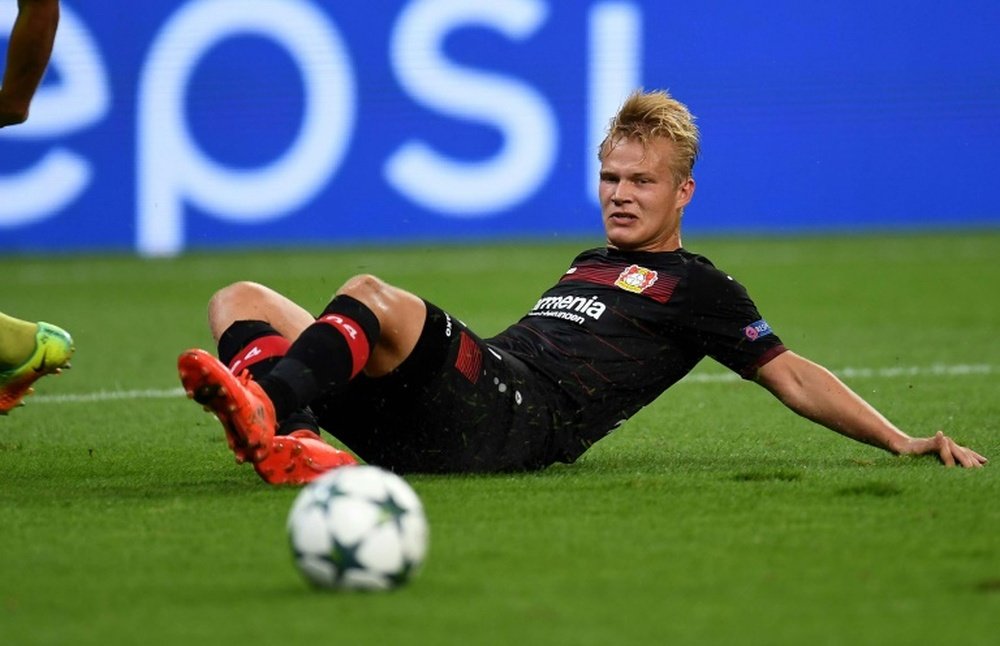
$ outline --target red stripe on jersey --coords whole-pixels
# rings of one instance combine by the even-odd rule
[[[347,342],[351,355],[352,363],[351,378],[355,377],[364,367],[368,360],[370,353],[369,342],[360,325],[351,318],[336,314],[327,314],[317,319],[317,322],[329,324],[341,333]]]
[[[290,341],[279,335],[269,335],[255,339],[238,353],[231,361],[228,367],[233,374],[238,374],[249,367],[261,361],[272,358],[284,356],[290,346]]]
[[[604,265],[588,264],[576,265],[573,273],[566,273],[559,282],[576,280],[580,281],[608,285],[613,285],[618,278],[622,270],[620,267],[611,267]]]
[[[613,265],[607,265],[596,263],[586,263],[575,266],[575,271],[564,275],[559,281],[576,281],[608,286],[615,286],[625,267]],[[650,286],[643,290],[641,294],[661,303],[666,303],[670,298],[680,280],[678,276],[664,275],[658,272],[657,280]]]
[[[754,379],[758,370],[773,359],[788,350],[782,343],[769,349],[752,364],[740,372],[741,377],[745,379]]]
[[[650,287],[645,290],[643,294],[648,296],[661,303],[666,303],[672,295],[677,285],[680,281],[680,278],[676,276],[660,276],[657,281]]]
[[[462,331],[460,334],[460,343],[458,352],[455,363],[456,369],[472,383],[475,384],[481,375],[482,357],[481,350],[475,342],[466,332]]]

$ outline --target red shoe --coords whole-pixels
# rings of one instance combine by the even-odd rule
[[[271,484],[303,485],[315,479],[327,471],[337,467],[357,464],[357,460],[349,453],[339,450],[323,441],[318,435],[310,430],[301,429],[284,436],[276,436],[273,441],[270,453],[263,459],[254,463],[254,468],[263,480]]]
[[[212,355],[204,350],[194,349],[182,353],[178,360],[179,375],[187,395],[215,414],[224,427],[229,445],[240,463],[249,460],[255,463],[265,458],[271,449],[275,430],[277,426],[273,404],[261,388],[246,371],[237,377]]]

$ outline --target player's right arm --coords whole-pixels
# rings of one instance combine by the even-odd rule
[[[912,438],[898,428],[827,369],[792,352],[786,351],[759,368],[756,378],[757,382],[766,388],[788,407],[800,415],[857,441],[867,443],[898,455],[936,455],[946,466],[981,467],[987,462],[986,458],[972,450],[962,446],[940,431],[928,438]]]
[[[0,127],[22,123],[27,119],[31,101],[41,81],[50,58],[59,19],[60,9],[59,0],[18,0],[18,14],[11,32],[7,52],[7,61],[0,87]]]

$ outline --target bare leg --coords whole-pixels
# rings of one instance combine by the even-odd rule
[[[352,277],[337,291],[338,295],[348,295],[366,305],[378,318],[380,326],[380,335],[365,367],[365,374],[374,377],[382,376],[398,367],[412,352],[422,332],[426,316],[426,307],[423,300],[411,293],[388,284],[374,276],[365,274]]]
[[[336,293],[350,296],[367,306],[376,316],[380,325],[380,335],[365,366],[365,373],[375,377],[384,375],[398,367],[414,348],[422,332],[426,315],[426,307],[422,299],[406,291],[388,284],[374,276],[363,274],[349,279]],[[259,320],[267,322],[286,338],[294,341],[315,319],[313,315],[296,303],[275,291],[257,283],[245,281],[235,283],[220,290],[211,298],[208,309],[211,333],[217,342],[221,336],[234,322],[242,320]]]
[[[293,301],[273,290],[257,283],[245,281],[232,284],[216,292],[211,299],[208,306],[208,314],[210,329],[214,339],[217,343],[221,336],[234,322],[242,320],[258,320],[267,322],[286,338],[293,341],[315,320],[312,314]]]

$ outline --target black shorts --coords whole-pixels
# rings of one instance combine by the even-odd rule
[[[311,404],[322,426],[366,462],[402,473],[480,473],[537,470],[557,461],[552,452],[553,403],[544,401],[546,390],[537,374],[517,358],[486,343],[455,318],[427,302],[427,318],[420,339],[410,356],[392,373],[375,379],[362,375]]]

